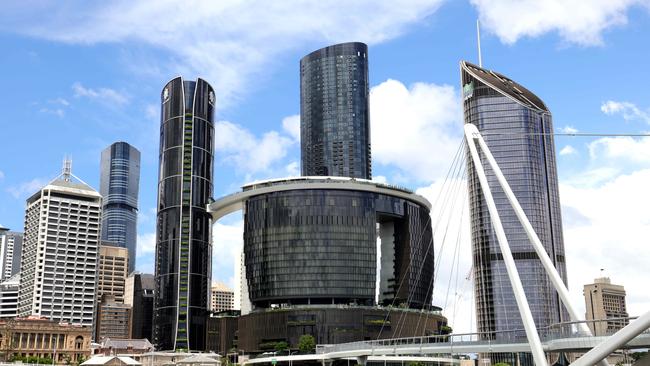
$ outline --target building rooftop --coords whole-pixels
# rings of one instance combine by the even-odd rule
[[[217,283],[213,283],[211,287],[212,291],[227,292],[232,292],[234,291],[225,284],[226,283],[220,282],[215,282]]]
[[[461,68],[477,79],[518,103],[530,108],[545,112],[550,112],[543,101],[528,89],[507,77],[499,73],[475,65],[466,61],[461,61]]]
[[[126,349],[131,348],[135,350],[153,350],[154,346],[150,343],[148,339],[116,339],[106,338],[101,341],[101,348]]]
[[[130,357],[124,356],[94,356],[86,361],[81,364],[81,365],[85,366],[106,365],[110,363],[112,365],[119,364],[124,365],[135,366],[142,365],[141,363],[135,360]],[[118,363],[110,362],[117,358],[119,361]]]

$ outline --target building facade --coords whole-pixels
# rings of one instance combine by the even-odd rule
[[[91,328],[86,326],[73,325],[45,319],[38,317],[26,317],[28,318],[4,319],[0,320],[0,358],[6,361],[16,357],[33,357],[50,358],[57,364],[75,363],[85,360],[90,356]]]
[[[371,157],[368,86],[368,48],[364,43],[353,42],[329,46],[310,53],[300,61],[301,99],[301,168],[303,176],[338,176],[371,179]]]
[[[92,326],[96,296],[96,285],[98,274],[98,258],[102,199],[99,193],[81,181],[73,181],[69,163],[62,175],[28,198],[25,219],[25,231],[22,254],[18,312],[21,317],[33,315],[56,321]]]
[[[206,352],[213,352],[223,356],[225,356],[232,351],[232,349],[236,347],[236,341],[238,326],[239,315],[238,312],[227,312],[208,319],[206,337]]]
[[[152,339],[153,306],[154,302],[154,293],[155,283],[153,274],[144,274],[135,272],[131,274],[126,280],[125,291],[125,298],[124,303],[132,307],[131,318],[131,338],[136,339]]]
[[[211,288],[211,313],[226,311],[234,309],[235,301],[235,295],[233,290],[228,287],[223,283],[219,282],[212,285]]]
[[[137,228],[138,200],[140,172],[140,152],[132,146],[125,142],[116,142],[102,151],[100,165],[101,169],[100,176],[100,193],[103,198],[102,230],[101,237],[102,241],[109,241],[128,249],[129,257],[128,269],[129,273],[135,270],[136,254]]]
[[[15,318],[17,315],[18,305],[18,301],[20,278],[20,271],[8,279],[0,283],[0,318]]]
[[[239,349],[251,352],[261,352],[272,342],[287,342],[294,346],[302,332],[312,332],[318,343],[342,342],[364,340],[369,333],[351,331],[359,322],[358,317],[365,311],[376,306],[391,306],[391,310],[383,310],[383,316],[403,310],[402,322],[408,309],[417,309],[420,316],[437,320],[413,329],[411,335],[437,334],[439,325],[445,322],[431,304],[434,258],[429,201],[408,190],[366,180],[338,177],[296,177],[257,182],[244,186],[242,192],[225,197],[209,205],[215,219],[241,208],[244,212],[244,264],[247,289],[242,295],[252,303],[252,310],[239,318]],[[310,312],[308,324],[286,312],[280,317],[278,310],[299,309],[298,313]],[[385,338],[393,334],[381,326],[373,336]],[[377,248],[377,227],[379,227],[381,245]],[[382,266],[377,270],[377,257],[382,259]],[[293,323],[310,327],[292,328]],[[379,303],[374,299],[379,291]],[[341,333],[334,337],[335,329]]]
[[[115,301],[122,303],[124,302],[125,288],[125,283],[128,271],[129,255],[128,248],[119,247],[107,242],[102,242],[99,248],[99,267],[97,291],[97,297],[98,301],[104,295],[110,295],[114,297]]]
[[[5,281],[20,271],[20,263],[23,237],[23,233],[19,232],[13,232],[0,227],[0,281]]]
[[[541,99],[519,84],[502,75],[466,62],[461,62],[461,72],[465,123],[471,123],[477,126],[546,250],[566,284],[566,270],[554,145],[551,113]],[[524,328],[521,320],[488,210],[472,160],[468,157],[467,162],[471,223],[475,297],[477,313],[477,331],[482,332],[497,332]],[[536,326],[540,328],[568,319],[555,291],[543,267],[521,225],[506,198],[485,158],[481,155],[484,167],[532,313]]]
[[[596,336],[610,335],[621,329],[629,323],[626,302],[626,293],[623,286],[612,284],[610,278],[606,277],[596,278],[592,284],[586,284],[583,291],[586,307],[586,321],[595,320],[595,322],[588,323],[593,333]]]
[[[131,339],[130,334],[131,328],[130,324],[131,314],[131,305],[126,304],[116,300],[115,296],[106,294],[101,296],[101,300],[98,304],[95,329],[96,333],[95,338],[98,341],[106,338],[121,339]]]
[[[180,77],[172,80],[164,87],[161,95],[162,107],[160,141],[160,168],[159,172],[156,255],[156,286],[154,310],[154,344],[158,350],[204,350],[206,321],[209,308],[209,291],[211,271],[211,217],[205,209],[212,194],[213,157],[214,141],[214,90],[205,80],[185,81]]]

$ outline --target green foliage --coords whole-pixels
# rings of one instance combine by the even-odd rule
[[[44,358],[33,356],[25,356],[25,357],[15,354],[9,358],[9,362],[19,361],[24,363],[39,364],[53,364],[53,360],[49,357],[44,357]]]
[[[494,366],[511,366],[508,363],[500,362],[493,365]]]
[[[316,345],[316,341],[314,337],[312,335],[308,334],[304,334],[299,338],[298,347],[300,351],[305,352],[311,352],[315,349]]]
[[[86,357],[83,355],[79,355],[78,359],[77,360],[77,364],[79,365],[84,362],[86,361]]]
[[[275,350],[278,351],[278,352],[287,350],[289,348],[288,343],[284,341],[280,341],[275,343]]]
[[[424,362],[418,361],[413,361],[406,364],[409,366],[425,366]]]
[[[454,331],[453,330],[450,326],[446,325],[442,325],[440,328],[440,333],[444,335],[449,334],[450,334]]]

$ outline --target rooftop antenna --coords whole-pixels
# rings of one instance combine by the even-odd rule
[[[478,49],[478,53],[479,67],[483,68],[482,67],[482,60],[481,49],[480,30],[480,26],[478,18],[476,21],[477,41]]]
[[[63,162],[62,177],[65,181],[69,182],[71,178],[72,174],[71,172],[72,168],[72,160],[67,156],[65,156]]]

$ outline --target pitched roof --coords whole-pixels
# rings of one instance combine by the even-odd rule
[[[216,364],[214,365],[220,364],[220,361],[212,357],[219,357],[219,354],[195,354],[183,359],[176,362],[178,364]]]
[[[130,357],[122,356],[94,356],[80,365],[84,366],[96,366],[105,365],[111,361],[117,358],[123,365],[134,366],[139,366],[143,364],[135,360]]]

